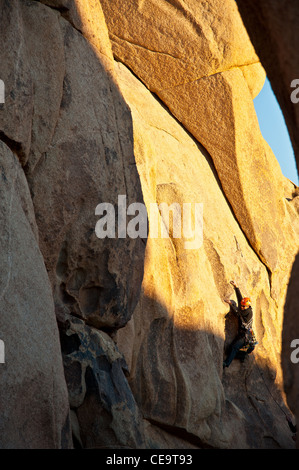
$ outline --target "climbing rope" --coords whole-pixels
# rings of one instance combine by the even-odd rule
[[[245,387],[247,388],[246,384],[248,376],[250,375],[253,369],[255,363],[257,369],[258,369],[260,375],[267,390],[272,399],[276,404],[285,416],[287,419],[287,414],[274,397],[265,380],[262,372],[256,360],[255,361],[256,357],[254,353],[252,353],[253,358],[254,358],[251,364],[250,370],[248,372],[245,377]]]
[[[276,400],[273,396],[269,388],[264,379],[264,378],[263,374],[260,369],[259,366],[255,360],[256,366],[257,368],[264,383],[264,384],[273,400],[277,405],[286,417],[287,417],[287,414]],[[255,354],[254,357],[255,359]]]

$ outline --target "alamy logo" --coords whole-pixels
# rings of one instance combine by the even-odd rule
[[[5,85],[3,81],[3,80],[0,79],[0,104],[4,104],[5,102]]]
[[[119,195],[118,200],[117,211],[112,203],[100,203],[95,210],[95,215],[101,216],[95,227],[96,236],[101,239],[106,238],[125,238],[128,236],[134,239],[138,237],[143,238],[184,238],[184,249],[197,249],[201,247],[203,242],[203,203],[186,203],[180,204],[175,202],[169,205],[163,202],[159,204],[155,203],[150,204],[148,210],[143,203],[131,203],[127,208],[126,195]],[[132,218],[127,222],[127,216],[136,216]]]
[[[5,363],[5,348],[4,341],[2,340],[0,340],[0,364],[3,363]]]
[[[295,89],[291,94],[290,96],[292,103],[297,104],[299,101],[299,79],[293,79],[291,83],[291,88],[295,88]]]
[[[295,364],[299,363],[299,339],[293,339],[290,346],[291,348],[295,348],[292,352],[290,356],[291,362]]]

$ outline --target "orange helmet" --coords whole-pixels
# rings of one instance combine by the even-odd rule
[[[251,306],[251,303],[250,298],[246,297],[242,299],[241,302],[241,308],[244,308],[245,309]]]

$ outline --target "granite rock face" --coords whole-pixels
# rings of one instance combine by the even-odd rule
[[[5,347],[5,356],[1,368],[0,412],[1,448],[7,449],[66,448],[72,446],[69,410],[68,394],[64,376],[52,291],[38,243],[38,232],[28,185],[22,168],[17,158],[2,141],[0,145],[1,165],[1,206],[0,210],[1,224],[1,280],[0,287],[1,309],[1,324],[0,335]]]
[[[191,0],[165,2],[161,0],[133,0],[128,2],[103,0],[102,5],[104,11],[115,56],[126,63],[151,90],[157,93],[199,80],[240,66],[247,77],[251,90],[255,89],[254,96],[258,93],[262,87],[265,75],[240,17],[237,13],[237,6],[231,0],[206,2]]]
[[[132,394],[126,378],[127,372],[127,366],[123,356],[117,349],[113,340],[104,332],[94,328],[86,326],[84,322],[78,318],[70,317],[61,328],[61,336],[62,352],[68,387],[73,429],[78,425],[79,433],[75,433],[75,443],[85,448],[141,448],[145,445],[141,414]]]
[[[298,168],[299,164],[299,150],[298,133],[299,113],[298,100],[299,54],[298,47],[294,46],[297,40],[297,27],[299,16],[299,7],[296,2],[278,1],[272,1],[264,0],[260,2],[243,0],[237,0],[239,10],[252,42],[266,70],[273,89],[283,112],[292,143]],[[282,359],[285,387],[289,404],[299,421],[298,399],[299,379],[298,367],[290,359],[293,349],[290,344],[299,337],[298,321],[296,319],[298,287],[298,254],[294,263],[290,280],[284,312],[284,323],[282,335]],[[298,203],[296,205],[298,211]]]
[[[236,0],[243,21],[253,45],[266,71],[272,87],[283,112],[284,116],[289,132],[298,166],[299,164],[299,156],[298,127],[299,119],[298,96],[299,53],[298,49],[295,45],[297,41],[297,27],[299,16],[299,5],[295,2],[272,0],[253,1],[245,0]]]
[[[193,249],[187,249],[188,237],[176,238],[170,225],[170,238],[158,239],[151,237],[151,217],[149,236],[147,243],[142,294],[129,324],[117,334],[118,347],[125,355],[130,371],[129,381],[135,397],[145,416],[151,423],[158,423],[179,437],[183,429],[193,437],[199,447],[237,447],[291,447],[289,433],[278,406],[272,399],[266,387],[282,407],[280,356],[281,348],[282,310],[271,296],[271,286],[267,269],[250,245],[238,222],[219,181],[210,155],[173,118],[167,110],[161,110],[161,104],[122,64],[117,67],[120,86],[132,112],[135,134],[135,155],[140,174],[145,202],[149,212],[155,203],[179,204],[201,202],[203,206],[203,237]],[[236,279],[244,295],[251,296],[255,313],[254,326],[259,343],[254,355],[248,357],[243,365],[236,360],[230,368],[222,372],[223,349],[225,354],[236,333],[236,323],[223,300],[235,296],[229,283],[230,279]],[[167,223],[167,215],[160,208],[161,223]],[[291,219],[287,220],[291,227]]]
[[[260,90],[264,82],[265,74],[242,22],[234,0],[203,2],[193,0],[166,3],[160,0],[123,2],[103,0],[102,5],[107,17],[107,22],[115,56],[129,67],[167,106],[171,112],[205,148],[211,156],[227,198],[249,242],[271,274],[272,297],[278,302],[284,295],[283,288],[285,272],[293,260],[297,236],[288,222],[288,210],[284,195],[284,180],[279,166],[272,151],[262,138],[252,99]]]
[[[4,39],[1,61],[6,89],[6,101],[1,110],[1,138],[17,156],[21,171],[29,186],[29,199],[33,209],[28,215],[34,224],[47,282],[52,286],[51,307],[55,309],[58,320],[63,325],[68,314],[76,315],[97,328],[103,327],[111,331],[127,323],[137,302],[143,275],[144,244],[142,240],[128,238],[98,239],[94,231],[98,218],[95,213],[97,206],[103,202],[111,204],[117,215],[119,194],[125,196],[127,204],[143,201],[139,177],[134,162],[132,121],[130,111],[118,89],[111,70],[112,53],[103,53],[86,39],[58,10],[34,1],[22,2],[1,2]],[[107,27],[103,21],[103,52],[108,42]],[[39,314],[39,302],[32,314],[32,336],[35,329],[34,314]],[[55,352],[61,358],[58,341]],[[37,264],[31,259],[32,268]],[[63,374],[60,379],[65,386]],[[11,368],[17,367],[13,361]],[[43,299],[37,290],[36,295]]]
[[[283,314],[289,277],[298,246],[299,221],[297,188],[283,176],[273,153],[261,135],[252,100],[263,87],[265,73],[244,26],[234,1],[171,1],[19,0],[0,2],[1,24],[0,78],[5,82],[5,103],[0,106],[2,257],[1,289],[3,305],[0,337],[6,345],[6,362],[0,366],[4,386],[1,392],[1,422],[7,431],[1,433],[0,447],[47,448],[75,447],[98,448],[292,448],[294,444],[281,411],[288,411],[283,389],[292,390],[292,404],[296,401],[291,370],[284,384],[281,366],[282,330],[286,328]],[[259,345],[243,364],[237,360],[223,372],[222,363],[237,332],[237,323],[224,300],[235,296],[229,280],[234,279],[252,300],[255,330]],[[134,208],[146,208],[148,225],[144,231],[141,218],[135,218]],[[111,236],[102,238],[96,228],[102,220],[101,230]],[[287,295],[287,303],[295,316],[294,301]],[[133,225],[142,237],[130,236]],[[13,403],[6,403],[9,395],[15,396]]]

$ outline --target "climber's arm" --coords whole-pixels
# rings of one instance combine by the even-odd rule
[[[235,287],[235,290],[238,302],[239,308],[240,306],[240,304],[243,297],[239,288],[237,287]]]
[[[242,299],[243,298],[240,290],[236,283],[233,281],[231,281],[231,286],[232,284],[235,290],[238,302],[238,306],[240,307],[240,303]]]
[[[237,315],[238,317],[239,315],[239,313],[238,308],[236,304],[233,300],[225,300],[225,302],[229,304],[233,313]]]

